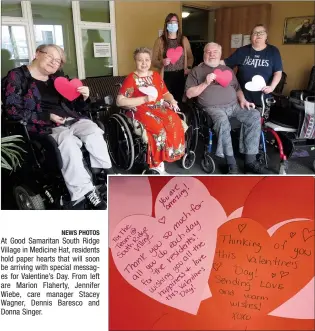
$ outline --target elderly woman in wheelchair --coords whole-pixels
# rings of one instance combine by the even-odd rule
[[[160,75],[156,72],[150,71],[151,63],[151,51],[147,48],[137,48],[134,53],[134,58],[136,65],[136,70],[127,76],[122,85],[117,98],[117,106],[128,109],[131,114],[134,124],[137,123],[144,129],[142,136],[147,143],[147,153],[146,160],[150,169],[148,173],[166,174],[164,162],[173,162],[182,158],[185,153],[185,125],[178,115],[179,108],[175,99],[168,91]]]
[[[42,45],[37,48],[35,58],[30,65],[13,69],[8,74],[3,83],[3,106],[6,117],[10,119],[21,121],[25,124],[27,136],[32,140],[43,141],[44,136],[51,142],[55,143],[61,167],[61,172],[70,196],[70,201],[68,205],[71,209],[106,209],[106,203],[93,183],[93,177],[87,170],[83,160],[81,148],[83,144],[89,155],[88,162],[93,173],[98,173],[99,184],[103,179],[103,187],[106,186],[106,173],[112,173],[112,167],[106,143],[103,137],[104,132],[93,122],[83,116],[82,112],[89,107],[89,88],[85,86],[78,87],[77,91],[81,96],[74,101],[70,102],[61,96],[55,88],[54,83],[62,66],[65,62],[65,55],[63,50],[58,46],[51,44],[49,45]],[[51,196],[49,192],[45,195]]]

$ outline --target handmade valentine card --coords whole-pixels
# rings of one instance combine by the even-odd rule
[[[226,319],[233,328],[243,330],[256,323],[259,318],[263,317],[284,303],[307,285],[314,278],[314,242],[315,236],[314,221],[303,221],[291,222],[280,227],[271,236],[263,226],[251,219],[239,218],[225,223],[219,228],[214,265],[220,266],[213,270],[210,277],[210,286],[213,297],[222,312],[222,317]]]
[[[207,284],[215,250],[216,230],[226,219],[226,215],[220,203],[210,195],[205,186],[199,181],[193,178],[174,178],[162,189],[155,203],[155,217],[147,215],[131,215],[123,219],[111,234],[111,247],[113,259],[120,273],[129,284],[148,296],[166,305],[192,314],[196,314],[201,301],[210,294],[207,288]]]
[[[110,329],[129,330],[141,329],[152,330],[312,330],[314,326],[314,237],[314,188],[315,180],[311,177],[234,177],[186,177],[153,176],[149,177],[111,177],[109,183],[109,222],[110,234],[109,281],[110,297],[109,301]],[[276,200],[269,197],[274,187],[279,187]],[[298,196],[291,190],[293,186],[300,192]],[[125,205],[121,209],[121,201],[127,201]]]

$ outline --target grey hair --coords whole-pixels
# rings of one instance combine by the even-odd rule
[[[45,51],[50,48],[54,48],[59,54],[61,58],[61,66],[66,63],[66,57],[65,53],[63,49],[57,45],[53,44],[41,44],[43,45],[39,45],[36,50],[36,53],[39,52]]]
[[[216,46],[220,51],[222,54],[222,46],[220,44],[213,42],[209,42],[211,43],[207,43],[204,48],[204,52],[208,46]]]
[[[135,60],[137,55],[142,53],[146,53],[149,54],[150,58],[152,58],[152,53],[151,49],[150,49],[146,47],[138,47],[140,48],[136,48],[133,54],[134,60]]]

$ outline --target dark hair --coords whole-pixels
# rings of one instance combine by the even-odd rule
[[[177,42],[179,46],[183,46],[183,38],[180,26],[180,21],[178,15],[175,13],[169,13],[166,17],[165,19],[163,33],[161,37],[164,45],[164,50],[165,54],[162,56],[166,57],[165,56],[168,46],[169,41],[168,36],[168,34],[167,25],[174,16],[177,18],[178,22],[177,41]]]

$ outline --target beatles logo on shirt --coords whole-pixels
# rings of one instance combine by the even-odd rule
[[[249,57],[251,56],[246,56],[245,59],[243,63],[243,65],[252,66],[255,68],[260,67],[269,67],[270,63],[269,64],[270,60],[262,59],[258,58],[260,57],[259,55],[255,55],[254,58]]]

